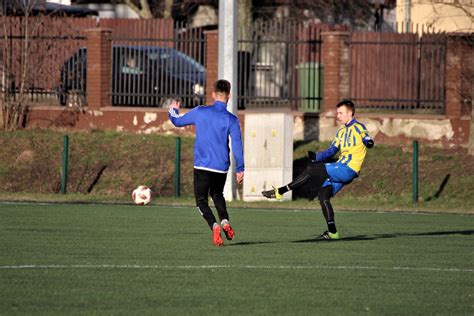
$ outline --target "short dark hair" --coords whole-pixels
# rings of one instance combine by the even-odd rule
[[[214,92],[219,93],[221,93],[230,94],[231,89],[231,85],[229,81],[222,79],[218,80],[214,83]]]
[[[338,108],[342,106],[346,106],[348,108],[352,111],[352,115],[356,114],[355,113],[355,106],[354,102],[348,99],[343,99],[337,104],[336,108]]]

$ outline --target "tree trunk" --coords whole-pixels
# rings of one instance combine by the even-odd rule
[[[165,4],[164,2],[163,18],[171,18],[172,16],[172,12],[173,0],[164,0]]]
[[[152,13],[149,5],[148,0],[140,0],[140,4],[141,8],[140,8],[134,4],[132,0],[124,0],[124,3],[140,16],[140,18],[147,19],[153,18],[153,14]]]
[[[239,39],[250,40],[252,35],[251,31],[252,29],[252,0],[239,0],[238,5],[238,17]],[[239,50],[247,51],[250,52],[252,48],[251,43],[245,43],[239,47]]]

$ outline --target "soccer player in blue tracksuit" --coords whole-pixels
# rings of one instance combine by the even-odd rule
[[[179,115],[179,104],[176,100],[170,104],[168,117],[177,128],[188,125],[195,125],[196,131],[196,137],[194,145],[194,189],[196,205],[200,213],[204,218],[213,232],[213,241],[216,246],[223,246],[223,241],[221,234],[221,226],[227,239],[232,240],[235,234],[229,222],[229,218],[223,193],[228,171],[230,165],[229,144],[229,137],[236,163],[236,175],[238,183],[242,183],[244,175],[244,163],[240,124],[238,118],[227,110],[227,103],[230,95],[231,85],[227,80],[217,80],[214,85],[214,91],[212,95],[215,102],[210,106],[199,106],[183,115]],[[220,225],[217,221],[208,204],[210,194],[218,213]]]
[[[339,235],[336,228],[334,217],[334,211],[330,202],[330,198],[334,196],[345,185],[349,184],[356,176],[357,178],[366,155],[367,149],[374,147],[374,142],[369,135],[364,125],[359,122],[354,118],[355,110],[355,106],[353,102],[349,100],[343,100],[337,104],[337,119],[343,126],[337,131],[336,136],[329,148],[321,152],[308,152],[308,156],[313,163],[307,166],[305,170],[289,184],[280,188],[262,192],[262,195],[268,198],[272,198],[281,199],[283,194],[300,186],[307,182],[311,178],[316,179],[320,190],[318,196],[324,217],[326,219],[328,230],[323,233],[319,238],[328,240],[339,239]],[[338,152],[340,152],[338,162],[321,164],[331,158]]]

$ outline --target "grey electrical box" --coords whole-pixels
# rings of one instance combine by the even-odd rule
[[[267,200],[261,194],[262,191],[272,189],[272,186],[279,187],[292,181],[293,155],[293,115],[290,113],[260,113],[258,114],[246,114],[245,119],[244,147],[245,165],[245,176],[243,188],[243,197],[244,201],[250,201]],[[291,192],[287,192],[282,199],[291,201]]]

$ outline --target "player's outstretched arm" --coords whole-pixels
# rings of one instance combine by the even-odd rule
[[[197,111],[199,107],[197,107],[187,113],[183,115],[179,115],[180,103],[179,101],[173,100],[174,101],[170,103],[169,107],[168,116],[173,125],[177,127],[183,127],[181,126],[191,125],[195,123],[195,118]]]
[[[339,149],[333,142],[329,148],[321,152],[318,152],[308,151],[308,158],[313,162],[322,162],[326,161],[334,156],[339,150]]]

